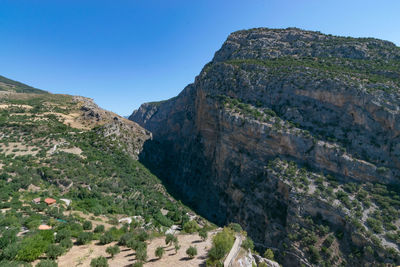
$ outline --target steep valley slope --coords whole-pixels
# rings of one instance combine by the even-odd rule
[[[53,94],[7,79],[0,75],[0,266],[57,266],[57,257],[59,266],[89,266],[94,257],[107,255],[106,247],[118,243],[123,251],[122,262],[131,265],[147,259],[147,243],[151,244],[150,237],[165,238],[164,233],[173,226],[180,229],[191,220],[195,220],[204,226],[205,221],[172,197],[166,190],[159,179],[137,160],[145,141],[151,138],[151,134],[136,123],[100,108],[90,99],[78,96]],[[110,266],[122,266],[116,260],[109,259]],[[140,245],[142,250],[141,259],[136,255]],[[181,243],[183,254],[189,245]],[[199,239],[197,234],[192,234],[191,238]]]
[[[282,266],[314,265],[319,266],[373,266],[400,263],[400,135],[400,48],[389,42],[371,38],[340,37],[292,28],[278,30],[260,28],[232,33],[211,61],[204,67],[199,76],[176,97],[166,101],[144,104],[128,118],[152,133],[152,138],[147,140],[140,155],[141,161],[167,183],[170,188],[202,215],[219,224],[234,222],[241,224],[255,242],[258,250],[273,249]]]

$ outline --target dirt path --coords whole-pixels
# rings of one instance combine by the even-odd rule
[[[236,257],[240,250],[242,242],[242,237],[241,235],[237,235],[234,243],[229,253],[224,262],[224,266],[228,267],[229,266],[230,266],[233,259],[236,258]]]

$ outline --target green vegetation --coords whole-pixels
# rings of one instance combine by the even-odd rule
[[[104,137],[102,126],[86,130],[75,129],[68,125],[60,114],[67,115],[79,111],[79,107],[70,96],[44,94],[20,95],[6,99],[0,99],[0,104],[11,104],[8,108],[0,109],[0,165],[0,189],[1,208],[6,209],[0,216],[0,262],[27,263],[37,260],[41,255],[45,255],[50,259],[55,259],[75,245],[83,245],[98,239],[100,244],[107,244],[116,241],[138,251],[139,258],[145,261],[147,257],[145,241],[149,238],[149,233],[162,231],[174,224],[182,226],[189,221],[186,214],[190,210],[174,200],[168,195],[158,179],[140,163],[125,152],[125,144],[114,136]],[[103,225],[97,225],[92,232],[94,217],[101,215],[108,217],[110,223],[118,224],[117,217],[136,216],[141,219],[135,220],[131,226],[113,227],[106,231]],[[90,220],[71,214],[71,210],[94,214]],[[49,197],[56,199],[56,205],[47,206],[42,200]],[[71,148],[78,148],[82,151],[80,155],[62,151]],[[48,225],[53,229],[41,231],[37,229],[41,224]],[[71,204],[67,207],[60,198],[71,199]],[[50,153],[54,144],[58,144],[56,153]],[[41,202],[35,204],[32,200],[40,197]],[[166,217],[161,213],[161,209],[168,210]],[[179,243],[173,239],[172,243],[179,249]],[[188,224],[187,229],[192,230],[194,225]],[[145,225],[146,229],[136,230]],[[16,236],[23,231],[27,233]],[[38,188],[32,191],[27,188]],[[18,153],[28,153],[23,156]]]
[[[213,237],[212,246],[208,254],[209,259],[207,261],[207,266],[214,266],[222,263],[221,261],[230,250],[232,247],[234,243],[235,239],[235,231],[228,227],[224,227],[224,229]]]
[[[263,253],[264,258],[271,260],[274,260],[274,254],[272,250],[271,249],[267,249],[264,253],[264,255]]]
[[[197,248],[192,246],[191,246],[186,250],[186,254],[191,258],[194,258],[197,254]]]
[[[378,60],[374,61],[368,60],[361,60],[345,58],[338,58],[322,57],[318,58],[310,57],[299,58],[291,57],[280,57],[268,60],[246,59],[240,59],[230,60],[225,63],[241,67],[247,65],[257,65],[267,68],[269,74],[274,73],[282,75],[289,73],[294,73],[297,71],[303,71],[307,68],[308,73],[313,72],[313,75],[320,75],[325,79],[330,78],[339,77],[343,80],[349,80],[349,76],[356,78],[360,81],[367,81],[367,84],[381,84],[381,86],[374,86],[368,87],[372,90],[382,90],[388,92],[395,89],[392,84],[395,83],[399,85],[400,81],[400,77],[394,73],[400,68],[400,64],[398,60],[384,61],[386,60]]]
[[[107,267],[109,266],[106,258],[102,256],[92,259],[91,263],[90,264],[91,267]]]
[[[155,252],[155,256],[159,258],[160,259],[162,258],[165,252],[164,248],[160,246],[156,248]]]
[[[115,245],[113,246],[111,246],[107,247],[106,251],[109,255],[110,253],[111,258],[113,258],[116,254],[120,253],[120,249],[119,246]]]
[[[38,89],[34,88],[25,84],[9,79],[3,76],[0,76],[0,91],[14,91],[18,93],[29,93],[44,94],[48,92]]]

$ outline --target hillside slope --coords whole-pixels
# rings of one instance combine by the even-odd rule
[[[400,116],[399,112],[400,94],[400,48],[389,42],[370,38],[339,37],[291,28],[279,30],[260,28],[232,33],[210,63],[205,66],[193,84],[188,85],[178,96],[168,101],[144,104],[128,118],[152,132],[153,139],[146,141],[141,156],[142,162],[160,176],[178,194],[203,215],[216,223],[238,222],[247,230],[259,249],[273,248],[278,253],[278,259],[284,266],[321,265],[325,262],[334,265],[376,266],[381,263],[399,263],[400,229],[400,157],[399,150]]]
[[[170,196],[159,179],[140,163],[137,159],[145,141],[151,138],[151,134],[137,124],[108,111],[101,109],[90,99],[78,96],[58,95],[47,93],[19,93],[15,91],[0,92],[0,266],[31,266],[30,262],[36,265],[40,259],[55,259],[75,246],[68,255],[68,262],[79,264],[84,261],[87,266],[95,255],[106,255],[104,246],[117,240],[127,254],[123,261],[131,263],[139,261],[138,257],[132,257],[132,247],[137,251],[140,244],[143,253],[147,253],[145,241],[152,235],[160,236],[173,225],[180,229],[191,219],[187,214],[190,210]],[[91,246],[83,260],[76,251],[84,252],[87,244]],[[93,246],[96,252],[92,256]],[[120,266],[111,262],[111,266]],[[192,213],[192,218],[199,218]],[[119,223],[120,218],[126,218]]]

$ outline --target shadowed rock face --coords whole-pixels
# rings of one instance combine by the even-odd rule
[[[342,214],[334,208],[315,199],[304,198],[294,193],[290,186],[267,169],[268,162],[278,157],[295,162],[318,172],[329,173],[341,181],[393,183],[399,184],[399,139],[400,127],[399,104],[399,70],[400,49],[389,42],[368,38],[347,38],[324,35],[320,33],[291,29],[279,30],[256,29],[232,33],[210,63],[206,65],[193,84],[188,85],[177,97],[163,102],[144,104],[128,118],[153,133],[153,139],[145,143],[141,158],[168,183],[173,190],[205,216],[217,223],[240,222],[260,247],[278,246],[287,234],[287,224],[304,215],[319,215],[334,225],[350,229]]]

